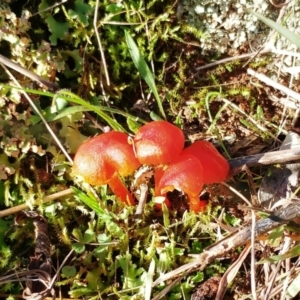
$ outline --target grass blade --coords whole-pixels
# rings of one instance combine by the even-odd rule
[[[162,104],[160,97],[159,97],[155,82],[154,77],[146,62],[142,56],[135,42],[127,31],[125,31],[125,38],[130,54],[135,65],[144,80],[145,80],[155,97],[161,114],[164,119],[166,119],[166,117]]]
[[[65,100],[74,103],[81,105],[79,106],[67,107],[67,108],[60,110],[56,116],[54,115],[50,117],[45,116],[46,120],[49,122],[57,120],[63,117],[77,112],[92,111],[96,113],[108,123],[113,129],[125,132],[125,129],[114,120],[104,112],[111,113],[121,115],[125,117],[134,121],[135,122],[144,124],[148,122],[138,117],[136,117],[126,112],[119,109],[109,107],[101,106],[95,106],[84,100],[75,94],[67,90],[59,90],[56,94],[49,92],[45,92],[33,89],[24,88],[20,88],[13,86],[5,84],[0,83],[0,87],[11,89],[22,90],[26,92],[31,94],[40,95],[52,98],[57,97],[61,97]]]
[[[300,36],[291,31],[279,24],[275,22],[270,19],[265,17],[259,13],[253,11],[249,11],[253,14],[267,25],[275,30],[281,34],[286,38],[289,40],[298,47],[300,48]]]
[[[117,122],[100,109],[97,107],[84,100],[71,92],[66,90],[61,90],[55,94],[55,97],[61,97],[68,101],[69,102],[75,103],[93,111],[96,113],[103,119],[115,130],[126,132],[126,130]]]
[[[100,216],[106,220],[108,220],[112,219],[112,216],[108,214],[108,212],[104,211],[106,210],[102,208],[97,200],[97,199],[87,195],[80,190],[75,187],[72,187],[72,189],[75,195],[86,205]]]

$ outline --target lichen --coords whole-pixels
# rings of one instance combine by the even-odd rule
[[[251,52],[251,50],[263,45],[266,41],[271,29],[266,25],[259,21],[250,11],[256,11],[269,18],[276,21],[280,10],[276,8],[267,0],[254,0],[250,1],[242,0],[238,1],[234,0],[230,0],[226,1],[222,0],[211,1],[207,0],[182,0],[180,11],[182,19],[188,24],[195,27],[200,31],[205,33],[199,40],[203,55],[212,52],[223,53],[228,53],[234,49],[245,48]],[[299,20],[300,11],[299,6],[289,7],[289,14],[293,14],[293,17],[285,18],[286,26],[291,30],[299,28],[299,22],[294,20]],[[277,37],[275,46],[278,48],[286,48],[289,44],[285,38]]]

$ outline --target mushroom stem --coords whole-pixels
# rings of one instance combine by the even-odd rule
[[[157,196],[161,196],[161,193],[158,185],[164,173],[164,171],[163,166],[156,166],[154,170],[154,178],[155,186],[154,195]],[[171,206],[171,202],[166,196],[164,201],[163,201],[168,208],[172,207]],[[157,203],[156,206],[157,208],[161,209],[162,207],[161,203]]]
[[[135,203],[135,202],[132,196],[118,175],[116,175],[112,177],[112,178],[108,183],[109,186],[114,194],[123,202],[128,205],[134,205]]]
[[[201,200],[200,201],[199,196],[195,195],[188,195],[188,198],[190,206],[190,210],[195,212],[196,213],[197,213],[204,210],[207,205],[207,201]]]
[[[157,166],[156,168],[155,166],[154,174],[155,190],[155,196],[159,196],[160,194],[159,187],[158,189],[158,184],[160,181],[164,173],[163,167],[161,166]]]

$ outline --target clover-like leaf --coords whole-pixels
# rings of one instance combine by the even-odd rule
[[[95,241],[95,234],[91,229],[87,229],[89,230],[86,230],[84,234],[84,238],[83,238],[85,243],[89,243],[93,241],[94,239]]]
[[[74,243],[72,246],[73,250],[77,253],[81,253],[84,252],[85,248],[85,245],[82,243]]]
[[[76,268],[72,266],[64,266],[62,269],[62,276],[68,278],[75,276],[76,272]]]

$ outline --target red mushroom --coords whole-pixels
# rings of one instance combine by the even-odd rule
[[[141,164],[154,165],[155,169],[155,173],[154,178],[156,183],[158,183],[163,173],[164,166],[172,161],[177,158],[183,149],[184,145],[184,134],[179,128],[172,124],[166,121],[155,121],[147,124],[141,127],[136,134],[133,141],[136,154],[137,158]],[[155,195],[159,194],[157,188],[155,188]]]
[[[177,158],[183,149],[184,145],[184,137],[183,133],[179,128],[172,124],[166,121],[155,121],[147,124],[141,127],[136,134],[134,138],[134,145],[137,157],[141,164],[148,164],[157,165],[166,164]]]
[[[158,184],[158,188],[162,196],[167,194],[166,193],[174,190],[174,189],[182,191],[187,195],[189,202],[191,211],[198,212],[203,209],[206,205],[206,201],[200,201],[199,196],[203,186],[203,175],[202,165],[196,157],[192,155],[184,154],[171,163],[166,169],[159,183]]]
[[[218,183],[227,179],[230,167],[227,161],[217,150],[210,142],[202,140],[203,141],[197,141],[192,144],[183,150],[181,154],[186,154],[193,155],[201,162],[203,169],[203,183],[207,184]]]
[[[124,133],[115,131],[112,131],[92,138],[88,140],[80,146],[74,158],[73,173],[74,175],[81,176],[84,180],[86,182],[93,185],[99,185],[108,184],[114,194],[124,202],[132,205],[134,204],[134,200],[122,181],[119,176],[127,176],[133,173],[140,165],[140,164],[136,158],[132,148],[128,143],[128,135]]]

